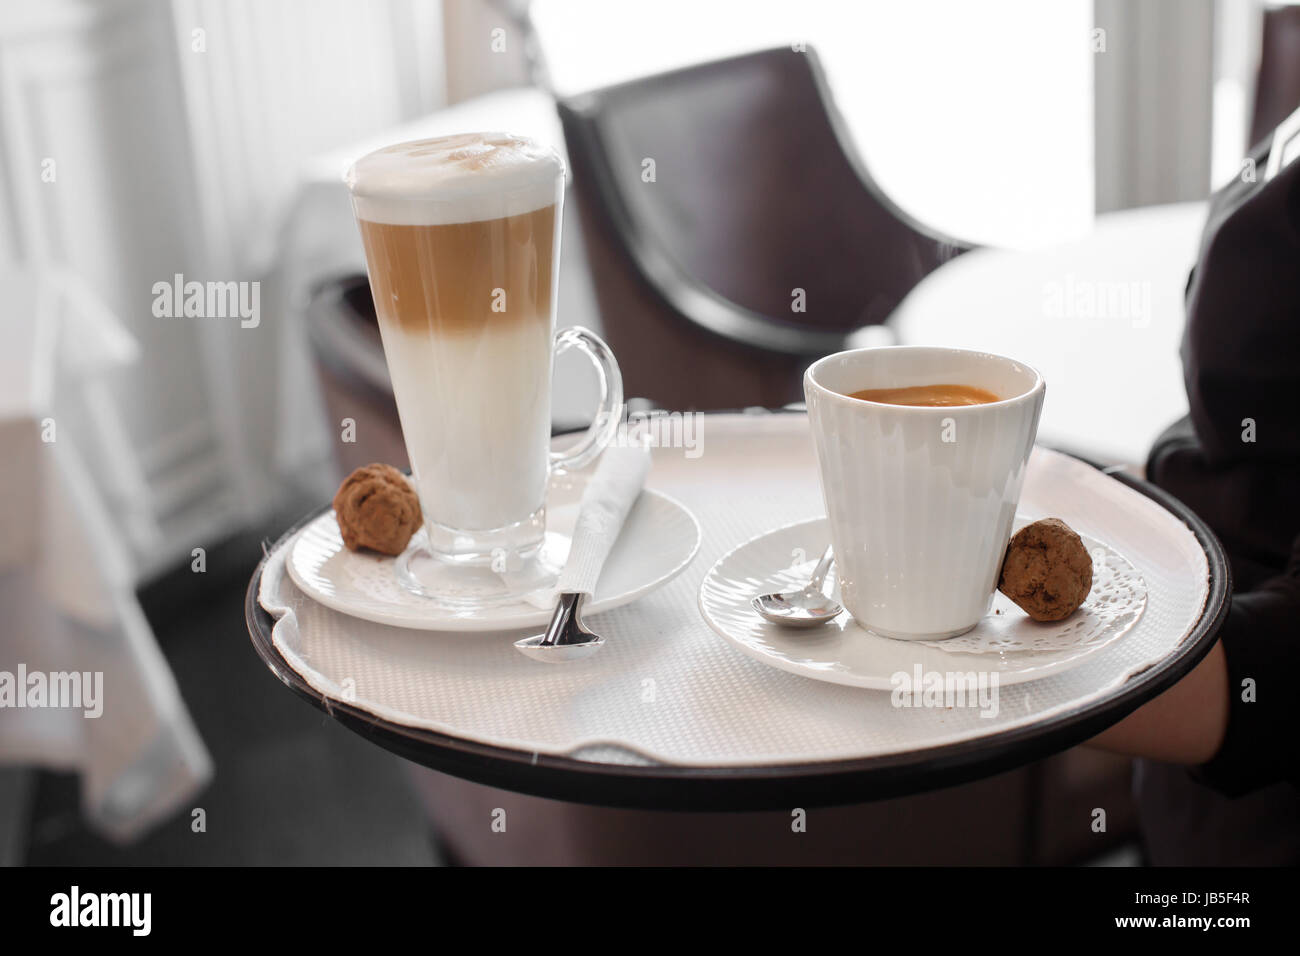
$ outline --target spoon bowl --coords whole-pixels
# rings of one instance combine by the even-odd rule
[[[751,605],[758,614],[770,622],[787,627],[814,627],[831,621],[843,611],[843,606],[822,592],[825,578],[833,561],[833,549],[828,546],[813,572],[808,584],[803,588],[785,592],[775,592],[758,595],[751,600]]]

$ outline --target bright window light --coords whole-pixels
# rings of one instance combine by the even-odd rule
[[[1093,137],[1092,4],[1087,0],[991,0],[987,2],[846,2],[842,0],[657,0],[651,5],[600,0],[533,0],[533,15],[554,83],[562,96],[699,62],[802,41],[816,48],[840,109],[868,168],[892,199],[920,220],[952,235],[985,244],[1022,248],[1067,238],[1088,229],[1093,217]]]

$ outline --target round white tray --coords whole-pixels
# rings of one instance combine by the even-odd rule
[[[1109,544],[1133,563],[1148,586],[1147,608],[1132,631],[1073,670],[1001,689],[996,716],[981,708],[897,707],[889,693],[822,683],[762,665],[723,642],[701,619],[695,598],[703,576],[722,554],[766,530],[823,514],[807,420],[798,414],[710,415],[701,422],[694,449],[658,448],[648,485],[674,496],[698,516],[704,532],[700,553],[686,573],[641,600],[591,619],[608,643],[600,653],[576,665],[543,665],[522,656],[510,645],[519,632],[496,635],[417,632],[350,619],[307,598],[285,575],[283,542],[269,553],[255,582],[266,625],[249,618],[255,632],[275,621],[263,657],[300,691],[386,732],[415,746],[424,738],[476,756],[505,755],[525,768],[551,755],[611,774],[621,767],[751,768],[879,758],[935,748],[967,747],[987,737],[1023,742],[1037,724],[1056,726],[1087,711],[1091,702],[1115,699],[1128,680],[1150,681],[1175,659],[1186,669],[1184,641],[1213,625],[1202,620],[1211,582],[1206,547],[1179,517],[1142,493],[1076,459],[1039,448],[1032,457],[1019,510],[1031,516],[1057,515],[1083,534]],[[1222,582],[1215,582],[1216,603],[1223,603]],[[472,773],[467,763],[452,772]]]

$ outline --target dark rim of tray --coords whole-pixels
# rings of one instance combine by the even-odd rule
[[[1232,580],[1225,554],[1215,535],[1189,508],[1152,484],[1120,471],[1111,476],[1158,503],[1189,527],[1206,553],[1210,585],[1202,615],[1175,652],[1103,697],[1033,724],[970,741],[874,757],[790,764],[720,767],[608,764],[487,744],[386,721],[347,703],[321,695],[287,664],[271,642],[273,619],[256,601],[266,557],[256,567],[246,593],[246,621],[254,648],[267,666],[287,687],[349,729],[396,754],[433,769],[486,785],[541,797],[588,804],[641,809],[742,811],[859,803],[955,785],[1006,771],[1071,747],[1094,736],[1177,682],[1207,654],[1227,612]],[[330,506],[326,505],[299,521],[282,536],[276,547]]]

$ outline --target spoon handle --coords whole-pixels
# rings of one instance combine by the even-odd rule
[[[575,620],[584,594],[580,592],[566,592],[559,595],[557,604],[546,631],[538,645],[542,647],[550,647],[563,643],[563,637]]]
[[[833,561],[833,549],[829,544],[814,570],[809,581],[809,586],[817,591],[821,590],[825,579]]]

